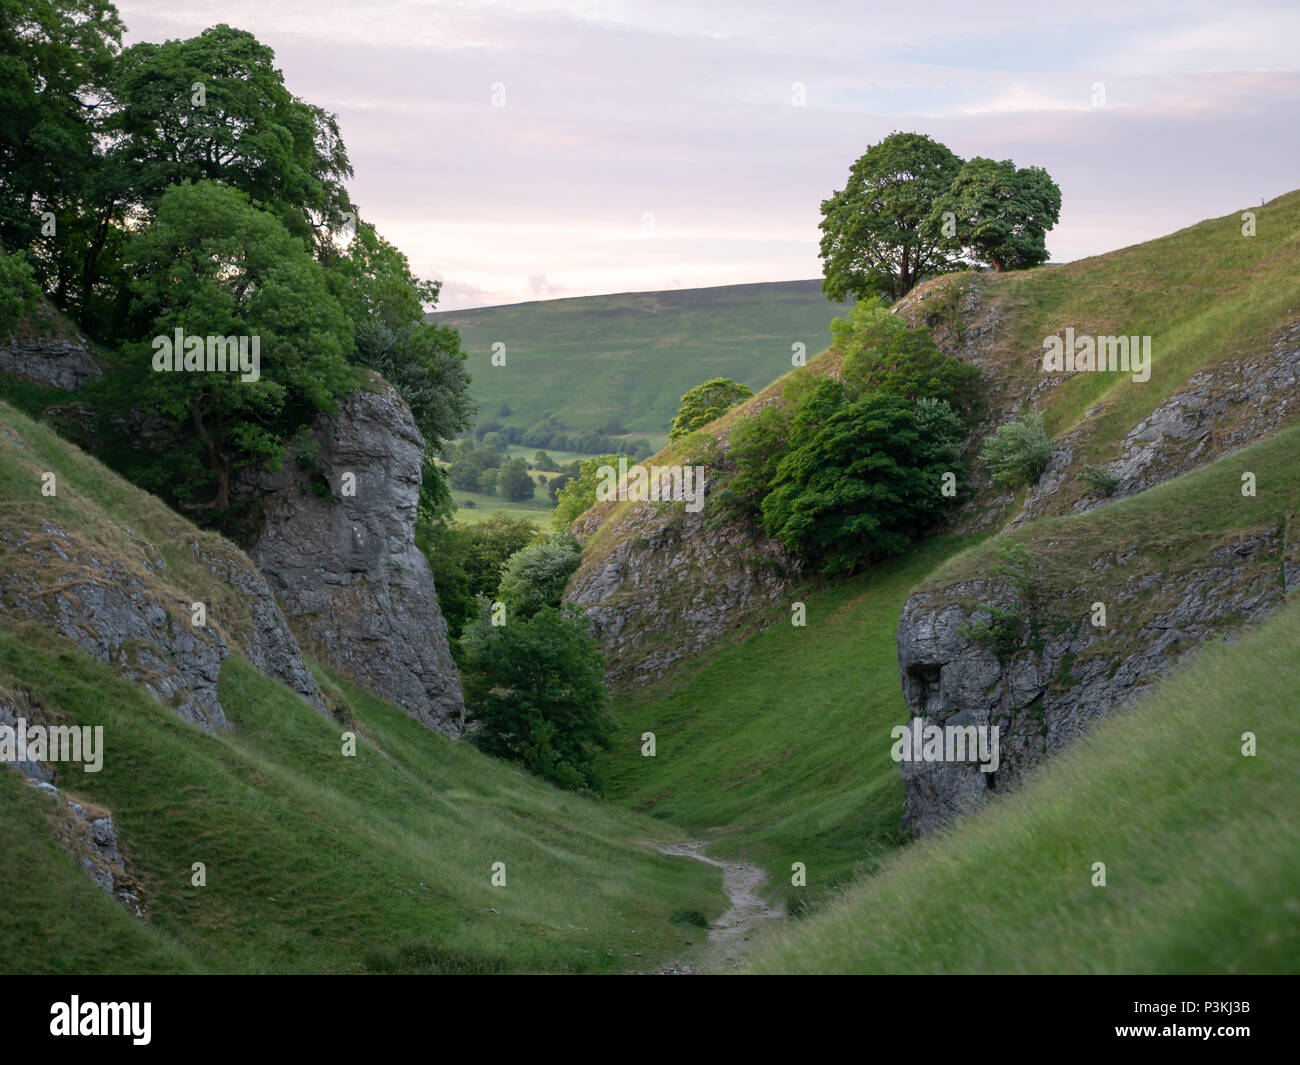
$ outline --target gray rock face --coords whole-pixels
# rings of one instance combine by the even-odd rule
[[[713,530],[705,523],[711,480],[706,479],[704,510],[685,513],[678,504],[647,502],[636,504],[618,522],[619,543],[593,566],[582,568],[571,581],[564,599],[585,609],[607,657],[607,681],[612,685],[652,682],[678,662],[713,646],[746,620],[789,618],[790,593],[802,571],[799,562],[788,555],[777,541],[762,538],[737,525]],[[594,530],[578,529],[580,539]]]
[[[913,595],[904,607],[897,634],[900,678],[910,717],[921,717],[925,724],[999,727],[1000,766],[995,774],[982,773],[973,763],[900,762],[905,791],[903,823],[922,836],[983,805],[991,792],[1012,788],[1048,754],[1070,744],[1100,717],[1131,701],[1161,674],[1211,638],[1271,612],[1300,580],[1299,546],[1294,528],[1287,537],[1279,529],[1221,545],[1204,557],[1175,571],[1156,569],[1135,550],[1093,563],[1088,587],[1068,598],[1080,606],[1076,618],[1056,617],[1042,625],[1042,651],[1028,647],[1001,661],[989,648],[962,635],[961,627],[979,612],[971,603],[1015,609],[1016,601],[998,581],[972,580]],[[1108,604],[1107,628],[1095,628],[1087,611],[1092,600]]]
[[[129,871],[119,848],[119,836],[108,811],[95,807],[88,807],[71,795],[62,792],[51,783],[33,778],[28,783],[47,795],[62,807],[55,834],[56,840],[77,859],[80,866],[100,889],[118,901],[134,916],[143,919],[148,916],[142,886]]]
[[[0,530],[0,546],[18,557],[0,582],[0,613],[34,619],[53,628],[87,652],[143,687],[183,718],[210,730],[230,727],[217,696],[217,679],[230,648],[220,626],[234,619],[215,619],[201,627],[192,626],[188,603],[171,600],[128,567],[124,561],[94,547],[55,523],[45,522],[38,527]],[[206,556],[210,569],[240,591],[250,619],[238,621],[247,632],[241,643],[254,667],[291,688],[321,712],[326,710],[293,636],[263,580],[233,544],[221,540]],[[165,577],[166,563],[152,548],[142,555],[145,573]]]
[[[302,645],[314,657],[349,675],[366,689],[395,703],[430,727],[456,736],[463,725],[464,705],[459,675],[451,656],[430,568],[413,540],[425,445],[408,409],[396,391],[385,385],[382,392],[358,392],[342,400],[337,417],[318,416],[312,431],[318,447],[312,472],[288,460],[281,471],[252,473],[239,491],[259,497],[266,520],[264,532],[249,552],[267,580]]]
[[[5,531],[0,544],[18,553],[23,562],[0,580],[0,610],[39,620],[100,661],[111,664],[123,675],[135,681],[185,719],[210,730],[229,727],[215,691],[221,664],[229,652],[225,638],[212,627],[196,628],[181,618],[180,604],[165,604],[117,559],[98,554],[58,525],[45,521],[38,530]]]
[[[1041,480],[1036,484],[1011,524],[1018,524],[1046,513],[1090,510],[1111,500],[1133,495],[1271,435],[1300,416],[1300,321],[1285,327],[1267,351],[1248,358],[1226,361],[1196,375],[1129,432],[1120,448],[1121,457],[1104,468],[1117,482],[1110,497],[1088,496],[1064,508],[1057,505],[1057,495],[1079,471],[1073,469],[1075,450],[1092,431],[1088,420],[1059,443]]]
[[[103,372],[88,342],[46,337],[17,338],[10,337],[0,340],[0,371],[45,385],[69,391],[78,389],[91,379],[101,376]]]

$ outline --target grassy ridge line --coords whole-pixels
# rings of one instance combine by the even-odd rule
[[[961,289],[974,285],[984,307],[997,303],[991,343],[981,349],[981,372],[997,383],[1002,408],[1043,383],[1043,340],[1072,326],[1077,336],[1149,336],[1153,339],[1151,380],[1135,383],[1127,372],[1079,372],[1033,401],[1044,412],[1046,429],[1056,439],[1085,426],[1088,434],[1075,444],[1074,471],[1118,459],[1125,436],[1199,372],[1265,352],[1280,328],[1300,315],[1300,190],[1250,208],[1256,215],[1256,236],[1242,236],[1241,211],[1205,221],[1160,238],[1068,264],[1002,274],[955,274],[920,285],[906,301],[950,337]],[[1058,495],[1056,510],[1066,508],[1087,493],[1083,485],[1069,482]]]
[[[666,432],[681,397],[692,386],[715,376],[731,377],[758,390],[790,366],[792,343],[803,343],[810,354],[828,343],[830,321],[844,310],[824,297],[818,280],[560,299],[462,311],[435,312],[430,319],[458,329],[470,357],[471,393],[480,406],[480,420],[493,419],[501,402],[507,400],[513,412],[501,422],[527,429],[550,409],[567,428],[595,429],[614,415],[635,435]],[[506,344],[507,366],[491,365],[492,344]]]
[[[758,973],[861,972],[917,973],[1294,972],[1300,967],[1300,831],[1293,812],[1300,807],[1300,717],[1294,712],[1300,683],[1300,603],[1293,603],[1236,643],[1213,643],[1134,707],[1105,721],[1079,744],[1044,765],[1035,780],[952,829],[909,847],[825,912],[781,932],[750,965]],[[1259,737],[1256,757],[1240,754],[1245,730]],[[1093,862],[1105,862],[1107,886],[1092,886]]]

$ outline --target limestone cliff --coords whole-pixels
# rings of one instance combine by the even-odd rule
[[[392,387],[375,378],[377,391],[360,391],[343,399],[336,417],[317,416],[311,433],[317,451],[301,464],[289,458],[279,472],[257,471],[248,477],[241,491],[257,495],[266,525],[249,552],[265,576],[297,636],[310,655],[355,679],[360,685],[398,705],[430,727],[458,735],[464,719],[463,696],[429,566],[413,540],[425,445],[407,406]]]
[[[1001,763],[996,773],[982,773],[973,765],[902,761],[905,826],[922,836],[984,805],[990,793],[1014,787],[1050,753],[1069,745],[1098,719],[1122,707],[1208,639],[1230,635],[1241,623],[1267,616],[1300,584],[1300,530],[1293,515],[1282,513],[1244,531],[1206,532],[1190,529],[1157,537],[1139,535],[1118,543],[1108,540],[1108,527],[1089,537],[1090,525],[1077,522],[1036,544],[1034,583],[1045,585],[1028,604],[1019,590],[995,576],[972,576],[920,590],[907,601],[897,631],[899,672],[909,717],[921,717],[925,725],[998,726]],[[996,647],[974,635],[992,607],[1014,617],[1012,647]],[[1071,563],[1067,553],[1080,544],[1089,562],[1081,568]],[[1097,625],[1096,602],[1105,606],[1104,621]]]

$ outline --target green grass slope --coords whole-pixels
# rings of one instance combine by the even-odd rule
[[[905,718],[893,635],[910,588],[963,544],[951,539],[931,541],[898,559],[847,581],[805,595],[806,625],[777,624],[678,669],[663,686],[621,693],[613,704],[621,735],[606,764],[611,798],[717,842],[710,854],[748,857],[766,868],[774,893],[789,895],[793,908],[873,865],[901,842],[899,820],[903,791],[897,765],[889,759],[889,730]],[[807,866],[807,891],[786,890],[796,860]],[[656,733],[656,756],[641,755],[641,735],[647,731]]]
[[[732,377],[757,391],[791,367],[792,343],[804,343],[809,358],[829,343],[829,323],[844,309],[826,299],[817,280],[549,300],[465,311],[434,312],[430,319],[460,330],[473,380],[470,391],[479,405],[479,421],[495,419],[527,430],[548,409],[569,429],[596,430],[613,415],[637,436],[666,432],[686,390],[715,376]],[[507,366],[491,365],[492,344],[506,344]],[[511,416],[497,418],[502,401],[509,402]]]
[[[681,839],[681,833],[622,808],[554,789],[521,771],[423,727],[398,709],[317,671],[332,720],[246,664],[237,626],[227,631],[232,651],[220,674],[219,696],[234,729],[210,736],[63,639],[12,611],[0,610],[0,694],[37,707],[50,722],[103,726],[106,755],[99,774],[58,764],[54,783],[67,794],[111,812],[130,874],[141,882],[150,917],[143,922],[101,893],[51,835],[59,803],[0,767],[0,972],[273,971],[371,972],[632,971],[693,954],[685,942],[702,938],[690,915],[716,916],[726,907],[719,871],[699,863],[674,861],[649,849],[642,841]],[[136,568],[131,556],[157,543],[153,579],[160,594],[211,600],[214,617],[238,614],[237,596],[204,563],[216,537],[200,532],[41,425],[0,403],[0,532],[49,519]],[[38,495],[42,470],[58,473],[58,497]],[[355,758],[341,754],[345,729],[361,736]],[[191,886],[193,862],[206,863],[207,886]],[[490,883],[494,862],[506,863],[506,886]],[[0,548],[0,584],[16,556]]]
[[[1089,492],[1077,477],[1086,465],[1103,465],[1119,458],[1126,435],[1201,371],[1227,370],[1210,389],[1210,398],[1228,397],[1233,407],[1204,446],[1204,462],[1225,448],[1224,439],[1252,410],[1231,394],[1240,388],[1239,363],[1267,351],[1282,327],[1300,318],[1300,193],[1299,189],[1249,209],[1257,216],[1255,236],[1244,236],[1240,209],[1151,241],[1063,265],[1000,274],[954,274],[920,285],[899,306],[910,319],[929,323],[949,350],[966,351],[970,329],[983,332],[976,348],[999,422],[1006,419],[1013,404],[1044,383],[1043,340],[1073,327],[1077,336],[1151,336],[1152,362],[1150,381],[1136,382],[1125,372],[1079,372],[1036,396],[1031,403],[1044,412],[1046,429],[1055,438],[1072,435],[1073,458],[1064,488],[1053,498],[1051,510],[1060,514]],[[973,295],[979,307],[968,310]]]
[[[1134,707],[1105,721],[1079,744],[1044,766],[1035,780],[946,832],[912,845],[822,914],[789,927],[751,961],[759,973],[862,972],[917,973],[1296,972],[1300,967],[1300,803],[1300,716],[1295,711],[1300,682],[1300,602],[1294,602],[1236,643],[1215,642]],[[1256,735],[1257,755],[1242,756],[1243,732]],[[1095,862],[1105,863],[1106,886],[1093,886]]]

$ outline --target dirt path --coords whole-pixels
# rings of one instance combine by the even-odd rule
[[[756,865],[743,861],[714,858],[703,853],[707,840],[678,844],[648,843],[656,850],[666,855],[691,858],[721,868],[724,873],[724,888],[731,903],[731,907],[708,928],[708,950],[695,964],[700,971],[716,972],[735,967],[749,947],[750,933],[766,920],[786,917],[784,902],[771,907],[760,898],[758,890],[767,880],[766,874]],[[677,963],[663,967],[660,973],[691,973],[697,971],[694,966]]]

